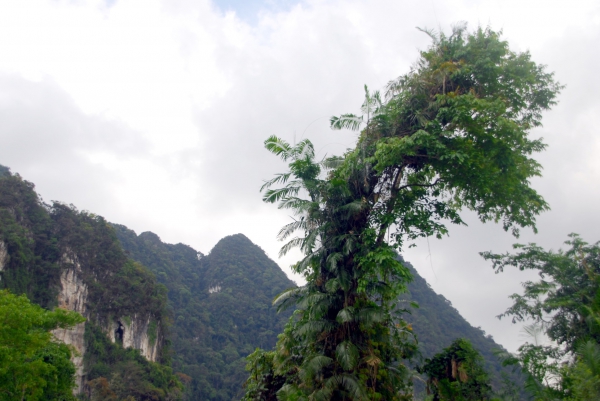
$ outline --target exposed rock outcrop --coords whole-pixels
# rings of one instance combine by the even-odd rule
[[[135,315],[131,317],[123,317],[110,321],[102,326],[103,331],[113,343],[118,342],[122,343],[123,347],[138,349],[145,358],[154,362],[158,359],[161,336],[159,325],[152,321],[149,316],[141,317]],[[90,319],[87,306],[88,294],[88,288],[82,277],[82,268],[76,256],[69,252],[63,255],[61,263],[65,268],[60,276],[61,289],[58,295],[58,306],[65,309],[75,311]],[[83,388],[85,377],[83,357],[86,351],[85,340],[85,321],[70,329],[59,329],[53,331],[54,336],[59,340],[73,347],[76,353],[73,357],[73,361],[76,368],[76,383],[75,394],[80,394]],[[2,255],[0,246],[0,262],[2,262]]]
[[[159,327],[149,316],[145,317],[135,315],[132,317],[122,317],[114,321],[110,322],[108,326],[103,328],[105,332],[112,342],[121,342],[124,348],[132,348],[140,350],[140,353],[147,359],[154,362],[157,360],[159,352],[159,342],[161,335]]]
[[[87,318],[87,312],[86,303],[88,292],[87,286],[83,281],[81,277],[81,265],[75,260],[65,257],[62,258],[72,266],[62,272],[60,279],[61,285],[61,289],[58,295],[58,306],[65,309],[75,311]],[[84,340],[85,326],[85,322],[76,325],[73,329],[58,329],[53,331],[54,336],[59,340],[73,347],[76,352],[73,357],[73,362],[76,368],[76,388],[74,392],[80,394],[83,385],[84,375],[84,367],[83,358],[86,349]]]
[[[6,244],[2,241],[0,241],[0,272],[4,270],[4,268],[8,262],[8,252]]]

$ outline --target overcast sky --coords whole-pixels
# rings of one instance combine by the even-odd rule
[[[290,220],[287,214],[261,202],[259,186],[286,166],[263,150],[262,142],[273,133],[292,142],[309,137],[321,155],[336,154],[353,145],[357,133],[328,130],[328,117],[360,109],[364,83],[375,90],[407,71],[430,39],[415,27],[449,31],[452,25],[464,20],[472,30],[480,25],[503,31],[514,51],[531,51],[534,61],[547,65],[566,86],[558,106],[544,115],[544,126],[532,134],[544,138],[550,147],[537,158],[544,167],[544,176],[533,181],[553,209],[539,217],[539,235],[524,230],[519,242],[533,241],[557,250],[570,232],[577,232],[590,242],[600,241],[600,157],[598,122],[600,115],[600,3],[594,0],[552,1],[330,0],[298,1],[288,0],[3,0],[0,4],[0,162],[34,183],[44,199],[72,203],[137,231],[153,231],[168,243],[184,242],[206,254],[222,236],[243,232],[286,270],[298,255],[277,259],[280,244],[274,239],[279,228]],[[452,227],[447,239],[423,241],[405,253],[406,259],[475,326],[480,326],[512,351],[524,340],[510,321],[494,319],[509,306],[509,297],[529,275],[509,271],[497,276],[477,252],[489,250],[505,252],[516,240],[493,223],[484,226],[467,214],[468,227]]]

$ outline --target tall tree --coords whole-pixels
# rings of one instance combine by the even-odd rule
[[[306,256],[293,267],[307,279],[307,285],[281,294],[275,301],[283,308],[295,304],[296,310],[272,354],[272,368],[263,370],[284,379],[264,381],[265,375],[251,374],[246,399],[259,399],[266,394],[276,394],[279,399],[399,400],[410,396],[407,378],[408,370],[401,361],[412,356],[416,348],[411,328],[398,315],[397,298],[411,279],[410,273],[395,256],[409,240],[433,235],[440,237],[447,233],[446,222],[461,224],[460,209],[474,210],[482,221],[502,220],[504,228],[518,234],[518,227],[535,227],[535,215],[548,208],[546,202],[530,187],[529,179],[540,174],[540,165],[530,156],[544,149],[543,141],[529,138],[529,130],[541,124],[541,112],[551,106],[561,87],[544,68],[532,62],[528,53],[514,53],[495,31],[480,28],[471,34],[459,26],[449,35],[429,33],[433,40],[431,47],[422,53],[410,72],[389,83],[384,96],[367,88],[361,116],[346,114],[331,119],[332,128],[361,130],[357,146],[343,156],[316,161],[312,143],[307,139],[293,146],[274,136],[265,141],[266,148],[289,163],[289,171],[278,175],[263,186],[264,200],[294,211],[297,217],[280,231],[279,239],[288,240],[281,253],[298,246]],[[304,235],[292,237],[297,230]]]

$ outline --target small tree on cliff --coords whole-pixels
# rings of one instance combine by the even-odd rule
[[[529,138],[529,131],[540,124],[541,112],[551,106],[561,87],[545,69],[531,61],[529,53],[512,53],[499,34],[488,29],[467,33],[463,27],[455,29],[450,36],[432,34],[433,44],[421,57],[410,72],[389,83],[385,96],[367,91],[361,116],[347,114],[330,119],[332,128],[361,130],[357,146],[343,156],[316,161],[312,142],[305,140],[294,146],[274,136],[265,141],[266,148],[289,163],[289,171],[278,175],[263,186],[265,201],[293,210],[297,217],[280,231],[279,239],[288,240],[281,253],[298,246],[306,256],[293,267],[307,279],[307,285],[281,294],[275,301],[281,307],[295,305],[296,311],[280,338],[275,350],[267,358],[259,352],[250,357],[249,367],[260,366],[261,373],[253,371],[247,385],[247,399],[303,400],[395,400],[410,396],[407,378],[408,369],[400,362],[415,352],[412,330],[397,315],[396,300],[411,279],[409,271],[395,257],[406,241],[433,235],[440,237],[447,232],[445,222],[461,224],[460,209],[474,210],[482,221],[502,221],[505,229],[517,234],[519,227],[535,227],[535,215],[548,208],[546,202],[530,187],[529,178],[540,175],[540,165],[530,156],[544,149],[543,141]],[[292,237],[298,230],[304,235]]]

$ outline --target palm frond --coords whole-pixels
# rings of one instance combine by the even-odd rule
[[[296,183],[292,182],[284,187],[277,189],[273,189],[275,190],[270,189],[266,191],[263,197],[263,201],[269,203],[274,203],[278,201],[292,196],[296,196],[300,190],[300,186],[291,185]]]
[[[309,200],[300,198],[293,196],[287,197],[281,200],[280,204],[278,206],[279,209],[291,209],[295,210],[296,214],[300,214],[306,212],[313,204],[313,202]]]
[[[417,27],[416,29],[428,35],[432,40],[434,44],[440,43],[439,42],[440,38],[440,34],[435,31],[434,29],[424,28]]]
[[[305,254],[310,253],[312,252],[318,239],[319,235],[319,231],[317,230],[313,230],[308,233],[301,247],[301,249]]]
[[[279,173],[281,174],[276,174],[276,176],[272,179],[264,182],[260,189],[261,193],[265,188],[269,188],[271,185],[279,183],[285,184],[288,180],[291,175],[291,173]]]
[[[336,351],[336,358],[342,367],[347,371],[351,371],[355,369],[357,365],[359,358],[359,352],[357,347],[349,341],[343,341],[337,346]]]
[[[305,239],[300,237],[296,237],[284,244],[282,247],[279,252],[279,256],[281,257],[285,255],[292,249],[296,247],[302,247],[303,244]]]
[[[365,326],[369,326],[375,323],[379,323],[385,320],[387,316],[385,312],[381,308],[377,307],[365,307],[357,310],[356,315],[356,321],[361,323],[365,325]]]
[[[325,285],[325,288],[328,293],[333,293],[337,291],[341,286],[340,282],[338,278],[335,278],[328,280]]]
[[[332,358],[322,355],[317,355],[307,361],[307,363],[302,367],[312,373],[317,373],[321,371],[324,367],[328,366],[333,362]]]
[[[280,138],[274,135],[272,135],[264,142],[265,148],[272,153],[281,157],[285,162],[290,156],[291,147],[287,142]]]
[[[315,154],[314,151],[314,147],[311,141],[307,139],[304,139],[295,146],[293,150],[294,156],[298,159],[302,158],[303,159],[307,158],[311,161],[313,159]]]
[[[317,293],[313,293],[303,298],[301,302],[298,304],[299,308],[304,309],[306,309],[327,298],[327,294],[318,292]]]
[[[301,325],[297,329],[297,334],[300,336],[308,336],[312,337],[329,330],[334,326],[331,323],[324,320],[318,321],[309,321]]]
[[[330,120],[330,127],[335,130],[348,129],[355,131],[359,130],[361,125],[364,123],[362,115],[359,117],[353,114],[343,114],[338,117],[333,116]]]
[[[306,222],[304,216],[297,220],[296,220],[283,226],[277,235],[277,240],[282,241],[287,238],[297,230],[306,229]]]
[[[301,287],[291,288],[284,291],[275,297],[276,298],[272,301],[272,305],[275,306],[290,302],[287,300],[291,300],[295,301],[299,298],[307,293],[307,289],[306,285]]]
[[[326,262],[327,266],[330,271],[335,272],[337,269],[338,262],[342,260],[344,256],[340,253],[331,253],[327,258]]]
[[[362,400],[367,400],[368,398],[364,389],[361,385],[360,381],[353,375],[348,374],[344,374],[336,377],[341,386],[349,393],[352,399],[357,401]]]
[[[346,307],[339,311],[336,320],[341,323],[346,323],[353,322],[355,318],[355,311],[354,307]]]

